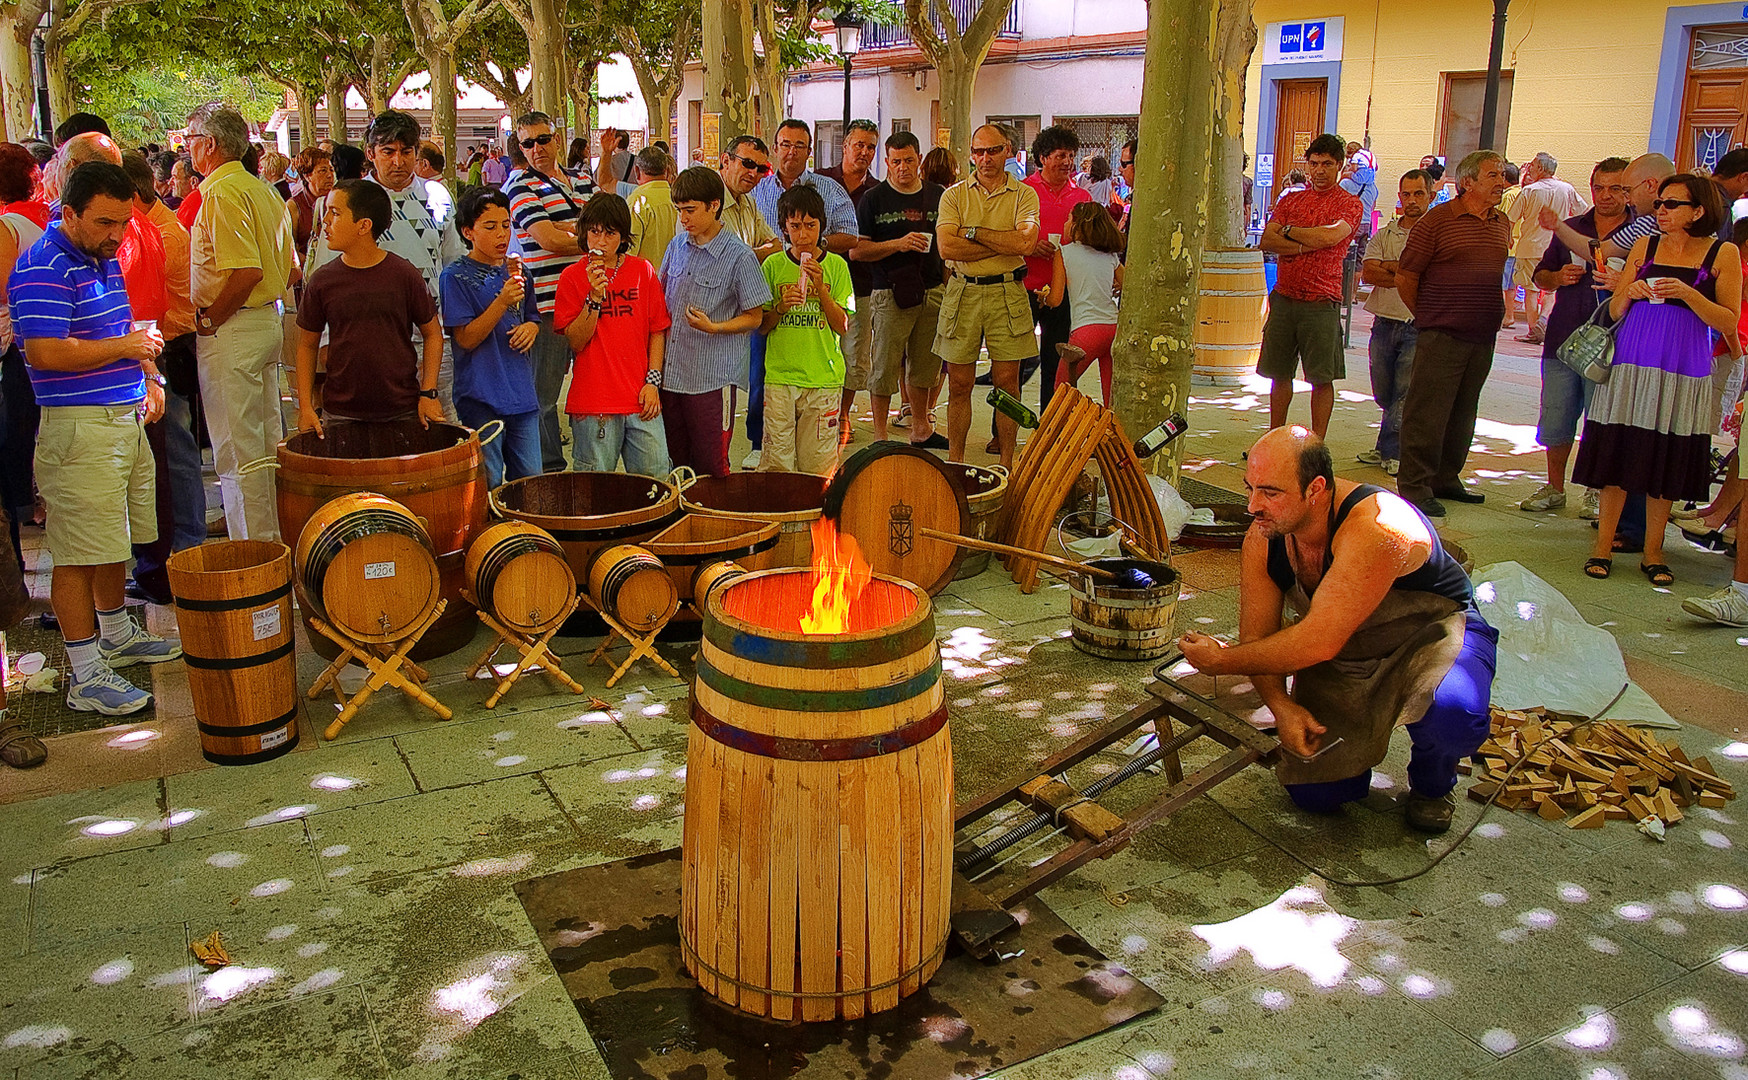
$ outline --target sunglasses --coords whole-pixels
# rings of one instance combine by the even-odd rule
[[[1672,199],[1659,199],[1652,202],[1653,209],[1673,209],[1684,207],[1699,208],[1702,204],[1696,201],[1688,201]]]
[[[525,149],[533,149],[536,145],[545,146],[549,144],[554,140],[555,136],[551,134],[544,134],[520,140],[520,145]]]
[[[731,154],[730,157],[746,169],[753,171],[762,176],[768,174],[771,170],[771,166],[767,163],[737,155]]]

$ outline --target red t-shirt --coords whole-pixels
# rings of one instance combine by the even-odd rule
[[[1040,174],[1034,173],[1022,182],[1036,189],[1040,206],[1038,235],[1039,239],[1045,239],[1054,234],[1064,234],[1073,207],[1081,203],[1091,201],[1091,194],[1071,181],[1058,193],[1052,193]],[[1029,291],[1037,291],[1051,282],[1053,262],[1051,258],[1027,256],[1024,286]]]
[[[117,253],[133,318],[137,321],[162,321],[168,309],[167,279],[167,256],[162,234],[136,205]]]
[[[1275,291],[1294,300],[1340,302],[1343,298],[1343,261],[1352,239],[1301,255],[1279,256]],[[1358,197],[1335,185],[1322,193],[1310,188],[1280,196],[1270,220],[1293,228],[1325,226],[1346,220],[1357,234],[1363,207]]]
[[[176,209],[175,213],[178,220],[185,228],[192,230],[194,222],[202,201],[202,192],[198,186],[193,188]]]
[[[629,415],[640,411],[639,395],[648,371],[648,345],[651,335],[665,332],[671,324],[662,287],[654,267],[644,259],[627,254],[610,281],[593,337],[575,358],[566,411],[571,416]],[[565,268],[558,279],[554,311],[554,328],[561,332],[582,314],[589,291],[586,258]]]

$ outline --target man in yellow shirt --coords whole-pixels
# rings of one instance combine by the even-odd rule
[[[949,367],[948,439],[950,461],[964,461],[976,364],[985,348],[992,363],[992,384],[1010,394],[1018,394],[1020,362],[1038,355],[1029,295],[1024,287],[1025,257],[1037,248],[1040,203],[1035,189],[1014,179],[1004,167],[1013,150],[1001,128],[987,124],[974,131],[971,142],[972,176],[948,188],[941,197],[936,233],[941,255],[953,272],[943,298],[934,350]],[[1013,420],[998,413],[996,429],[1002,465],[1012,467],[1017,430]]]
[[[191,295],[195,306],[196,348],[202,397],[231,538],[280,540],[272,471],[241,475],[241,465],[274,455],[282,433],[279,374],[282,356],[281,298],[292,279],[294,242],[289,212],[276,191],[244,169],[240,161],[249,148],[249,124],[236,109],[214,101],[191,114],[186,142],[198,171],[203,174],[200,208],[191,230]]]
[[[659,270],[665,253],[675,234],[677,223],[668,177],[673,161],[666,152],[651,145],[639,151],[634,160],[634,172],[638,185],[628,200],[632,218],[631,244],[628,253],[643,258]]]
[[[725,187],[725,195],[721,217],[723,226],[738,236],[754,250],[755,257],[761,260],[783,249],[783,242],[750,196],[753,187],[772,170],[766,145],[762,139],[751,135],[737,136],[724,152],[719,172]]]

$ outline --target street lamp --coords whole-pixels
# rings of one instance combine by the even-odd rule
[[[843,58],[844,84],[844,97],[842,134],[847,135],[852,113],[851,90],[852,60],[860,50],[862,19],[847,6],[842,8],[833,20],[836,42],[836,53]]]

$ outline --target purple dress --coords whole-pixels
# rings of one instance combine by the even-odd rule
[[[1586,413],[1586,422],[1573,469],[1573,482],[1593,488],[1612,486],[1664,500],[1705,500],[1710,494],[1712,331],[1684,302],[1672,300],[1659,304],[1635,300],[1617,328],[1614,361],[1608,381],[1596,388]],[[1652,237],[1638,278],[1672,277],[1691,285],[1707,298],[1716,300],[1716,278],[1711,270],[1722,242],[1714,242],[1698,268],[1655,263],[1659,237]]]

